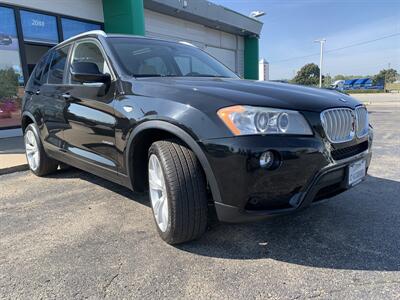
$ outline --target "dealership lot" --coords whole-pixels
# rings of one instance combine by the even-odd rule
[[[280,217],[257,223],[233,225],[214,224],[200,241],[175,247],[165,244],[158,236],[152,218],[147,195],[137,194],[89,174],[75,170],[62,171],[46,178],[37,178],[28,171],[0,176],[0,297],[9,298],[144,298],[210,298],[283,298],[288,299],[321,298],[337,299],[350,298],[400,298],[400,160],[400,106],[395,102],[369,105],[371,120],[375,130],[374,154],[369,176],[364,183],[345,193],[294,215]]]

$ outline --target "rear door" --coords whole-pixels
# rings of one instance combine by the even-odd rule
[[[69,55],[70,45],[65,46],[54,50],[53,49],[48,59],[48,63],[43,71],[41,78],[42,84],[33,91],[37,101],[33,102],[40,106],[42,125],[40,128],[43,139],[46,144],[46,148],[50,148],[50,150],[61,148],[63,139],[62,134],[65,124],[64,112],[66,103],[63,95],[67,88],[64,82],[64,74]]]
[[[67,104],[64,114],[66,121],[66,125],[63,136],[65,143],[64,147],[67,152],[72,155],[78,160],[85,163],[89,166],[98,167],[101,169],[111,171],[111,174],[117,174],[115,139],[115,128],[116,120],[114,115],[115,77],[106,58],[105,53],[100,43],[95,38],[88,38],[75,43],[68,68],[67,75],[68,89],[65,95]],[[112,79],[110,85],[106,85],[101,83],[78,82],[73,80],[71,74],[73,67],[77,63],[88,63],[99,72],[103,74],[109,73]],[[93,71],[92,69],[85,73]],[[103,177],[107,174],[101,174]]]

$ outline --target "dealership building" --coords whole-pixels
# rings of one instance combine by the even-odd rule
[[[185,41],[195,45],[214,56],[235,72],[247,79],[258,79],[259,67],[258,47],[259,37],[263,24],[258,20],[205,0],[15,0],[0,0],[0,137],[20,134],[19,123],[23,87],[39,58],[49,49],[58,43],[74,35],[91,30],[101,29],[106,32],[139,35],[176,41]]]

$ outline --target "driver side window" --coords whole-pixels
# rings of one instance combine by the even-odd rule
[[[77,43],[73,52],[73,56],[71,62],[71,72],[85,73],[92,74],[111,74],[110,70],[106,61],[99,47],[96,43],[89,41]],[[72,84],[80,84],[82,83],[72,80],[70,75],[70,80]]]

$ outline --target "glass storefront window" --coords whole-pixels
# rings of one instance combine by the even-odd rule
[[[48,15],[42,14],[26,11],[20,11],[23,35],[25,41],[33,42],[58,43],[59,39],[58,38],[57,24],[56,17]]]
[[[21,98],[24,92],[23,88],[24,80],[21,66],[19,50],[19,45],[17,35],[14,11],[13,9],[0,6],[0,129],[10,127],[20,126]]]
[[[67,39],[73,36],[83,32],[94,30],[100,30],[101,28],[102,27],[98,24],[90,23],[64,18],[61,19],[64,39]]]

